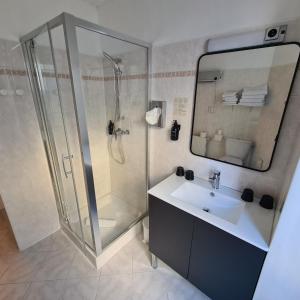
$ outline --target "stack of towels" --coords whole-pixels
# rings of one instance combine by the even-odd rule
[[[267,93],[268,95],[268,88],[267,83],[266,85],[258,86],[257,87],[245,88],[242,90],[242,94],[240,99],[239,102],[240,105],[249,106],[255,106],[259,107],[260,106],[264,106],[265,104],[266,98],[265,100]]]
[[[240,93],[240,91],[226,91],[228,92],[224,92],[222,96],[224,106],[225,105],[237,105],[239,101]]]

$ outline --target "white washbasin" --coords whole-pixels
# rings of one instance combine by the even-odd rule
[[[180,177],[173,174],[153,187],[147,193],[189,214],[229,233],[265,251],[268,251],[271,234],[274,215],[274,210],[267,210],[262,208],[259,204],[259,199],[255,198],[253,202],[245,202],[240,198],[242,193],[221,185],[219,190],[214,191],[215,197],[209,195],[212,190],[212,186],[208,181],[195,177],[193,181],[187,181],[184,177]],[[207,208],[209,212],[202,211]]]
[[[243,210],[245,206],[245,203],[238,199],[225,195],[224,195],[217,191],[214,191],[214,196],[211,194],[212,190],[190,182],[183,182],[175,191],[171,193],[171,197],[172,196],[183,201],[188,204],[201,209],[207,213],[211,214],[230,222],[236,224],[238,221]]]

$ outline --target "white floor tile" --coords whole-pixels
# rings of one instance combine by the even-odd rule
[[[79,251],[61,231],[59,231],[26,251],[20,252],[9,251],[6,255],[0,254],[0,300],[30,299],[47,300],[75,300],[79,299],[90,300],[96,299],[101,300],[208,300],[209,298],[165,264],[159,260],[157,269],[153,269],[151,265],[151,258],[147,245],[143,243],[141,235],[133,239],[105,264],[99,272]]]
[[[154,271],[156,272],[134,273],[133,276],[133,299],[148,300],[156,300],[167,299],[166,278],[160,271]]]
[[[131,252],[133,260],[133,271],[134,273],[139,272],[150,272],[154,270],[151,265],[151,256],[148,250],[148,245],[143,243],[141,240],[141,237],[138,237],[129,242],[127,246],[126,246]]]
[[[70,250],[70,248],[74,248],[74,245],[64,233],[60,230],[58,231],[52,235],[51,236],[51,237],[53,241],[53,250],[64,251]]]
[[[45,260],[45,253],[31,253],[27,252],[25,253],[20,253],[17,255],[9,256],[5,257],[10,265],[7,269],[2,275],[0,279],[0,283],[14,283],[31,282],[34,277],[37,271]]]
[[[167,286],[167,290],[168,300],[209,300],[209,298],[200,291],[200,290],[193,286],[193,285],[183,278],[176,274],[172,276],[168,276]]]
[[[53,240],[51,236],[48,237],[37,243],[28,249],[27,251],[37,252],[44,251],[52,251],[53,249]]]
[[[131,300],[132,298],[132,276],[133,275],[130,274],[126,275],[120,275],[102,276],[101,274],[98,284],[97,295],[96,299],[99,300]]]
[[[60,300],[62,295],[64,282],[61,280],[57,281],[47,281],[35,282],[31,283],[31,284],[26,294],[25,299],[28,300]]]
[[[96,278],[92,278],[65,280],[64,283],[62,296],[62,300],[94,300],[96,296],[98,280],[98,277],[94,277]]]
[[[24,299],[24,296],[29,285],[30,284],[9,284],[5,285],[0,285],[0,300],[19,300]]]
[[[124,274],[132,274],[132,255],[128,248],[125,246],[104,265],[101,270],[101,274],[105,275]]]
[[[48,253],[44,263],[40,265],[40,267],[37,271],[33,279],[33,281],[47,280],[52,280],[63,279],[67,278],[68,273],[71,267],[72,262],[75,254],[73,251],[69,252],[70,251],[61,252],[63,251],[57,251],[53,252]]]
[[[80,253],[76,253],[68,273],[67,277],[70,278],[75,278],[94,277],[99,277],[101,271],[96,269],[96,267],[89,262],[87,258],[83,256],[84,255]]]

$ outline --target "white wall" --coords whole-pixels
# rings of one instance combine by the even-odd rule
[[[290,188],[283,211],[273,238],[269,253],[266,258],[254,297],[254,300],[280,300],[285,299],[292,300],[296,300],[300,299],[300,278],[299,274],[300,266],[300,261],[299,257],[300,249],[300,237],[299,233],[300,221],[300,184],[300,162],[299,160]]]
[[[242,32],[246,30],[254,29],[268,24],[279,23],[295,19],[300,15],[300,1],[296,0],[253,0],[249,1],[231,0],[164,0],[109,0],[99,5],[99,24],[130,35],[140,39],[158,44],[164,44],[172,42],[193,39],[203,37],[210,37],[232,32]]]
[[[94,7],[88,3],[80,0],[28,0],[24,1],[16,0],[2,0],[0,6],[0,38],[3,38],[11,40],[18,40],[20,36],[25,34],[48,21],[63,12],[67,12],[73,14],[78,17],[97,23],[97,13]]]

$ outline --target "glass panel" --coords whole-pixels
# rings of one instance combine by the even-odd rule
[[[59,26],[51,30],[51,34],[55,61],[56,61],[56,67],[58,84],[62,101],[62,108],[64,112],[66,130],[68,133],[68,138],[70,150],[74,157],[73,162],[73,171],[74,179],[77,191],[79,209],[85,213],[80,214],[82,226],[83,226],[84,240],[92,249],[95,249],[90,223],[90,219],[88,211],[88,205],[85,185],[82,160],[81,157],[81,151],[77,128],[77,121],[75,113],[70,75],[67,56],[63,27]]]
[[[42,100],[44,106],[48,129],[51,133],[51,141],[56,158],[60,180],[60,188],[63,192],[62,205],[65,210],[65,215],[67,218],[67,222],[71,229],[79,238],[83,240],[94,250],[94,245],[90,226],[84,226],[83,237],[82,236],[82,223],[90,224],[88,215],[82,220],[79,212],[81,207],[87,207],[87,201],[82,166],[81,153],[77,130],[77,125],[69,73],[66,56],[66,50],[62,25],[51,31],[51,35],[53,44],[54,51],[53,55],[56,60],[53,61],[48,33],[43,34],[34,39],[35,45],[34,51],[38,68],[40,69],[41,82],[43,95]],[[56,71],[59,76],[56,77]]]
[[[67,139],[62,108],[59,100],[52,58],[50,43],[47,31],[34,39],[34,52],[39,75],[40,83],[42,91],[42,102],[47,120],[48,130],[51,134],[51,144],[55,153],[56,158],[56,162],[58,165],[59,175],[61,184],[60,188],[63,192],[62,206],[64,207],[66,220],[73,231],[80,238],[82,238],[82,233],[78,225],[79,221],[79,216],[76,201],[76,190],[74,185],[71,167],[71,154],[68,147]]]
[[[146,192],[146,125],[144,121],[144,116],[147,105],[147,49],[124,41],[81,28],[77,28],[77,33],[82,81],[82,86],[84,94],[89,138],[95,186],[102,243],[103,248],[125,231],[140,217],[147,211]]]

